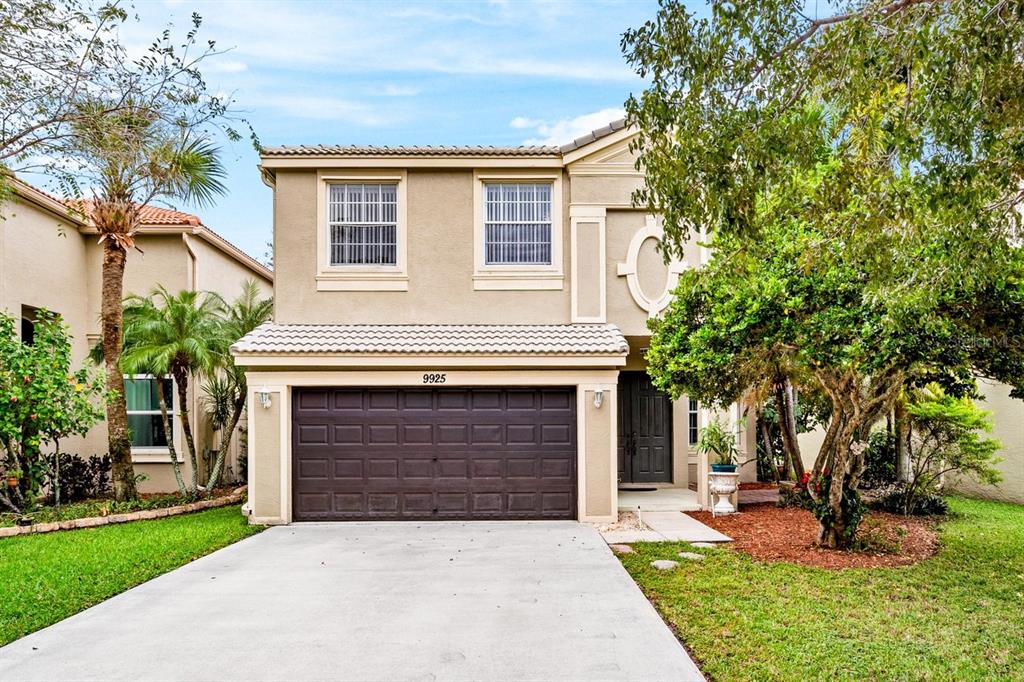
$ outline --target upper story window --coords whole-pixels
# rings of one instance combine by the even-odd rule
[[[358,265],[363,266],[395,266],[398,262],[398,210],[397,183],[331,183],[329,187],[327,211],[328,227],[329,265],[334,266]]]
[[[502,182],[484,182],[484,245],[485,265],[552,265],[552,183]]]

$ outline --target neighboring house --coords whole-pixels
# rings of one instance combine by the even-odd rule
[[[254,523],[286,523],[293,520],[570,518],[608,522],[617,516],[619,488],[678,488],[687,509],[707,505],[706,460],[694,453],[698,431],[713,415],[685,398],[675,402],[653,388],[644,371],[649,319],[664,309],[682,268],[698,267],[707,254],[696,244],[687,245],[684,261],[665,264],[657,248],[662,232],[658,219],[633,206],[632,193],[643,183],[628,145],[634,134],[619,121],[563,147],[284,147],[265,150],[260,171],[274,193],[275,318],[233,346],[235,357],[249,372],[249,507]],[[745,459],[752,460],[753,423],[744,424],[735,406],[721,417],[737,429]],[[741,469],[745,481],[757,475],[752,461]]]
[[[80,213],[70,211],[61,200],[15,179],[13,199],[0,207],[0,306],[22,320],[22,337],[30,341],[35,312],[42,307],[59,314],[69,326],[73,337],[73,359],[77,367],[87,359],[90,348],[99,341],[102,246],[97,243],[97,232]],[[186,289],[215,291],[230,301],[240,293],[245,280],[256,279],[266,296],[272,295],[273,273],[201,223],[197,216],[164,208],[148,207],[142,211],[142,226],[136,240],[137,250],[129,253],[124,279],[124,294],[147,294],[159,284],[174,292]],[[126,385],[136,473],[146,476],[139,489],[148,492],[176,490],[151,377],[130,377]],[[87,457],[107,452],[107,424],[101,421],[86,437],[62,442],[62,450]],[[202,392],[193,383],[189,390],[190,410],[199,417],[198,433],[209,433],[201,403]],[[185,461],[184,443],[177,418],[172,429],[180,461]],[[237,436],[231,444],[232,453],[237,453]],[[228,457],[233,467],[236,457]]]
[[[981,485],[972,480],[962,479],[953,483],[954,488],[967,495],[1024,504],[1024,400],[1010,397],[1010,386],[988,381],[979,381],[979,390],[984,399],[975,403],[980,407],[992,413],[994,428],[990,435],[1000,441],[1002,448],[998,455],[1003,459],[997,466],[1002,475],[1002,482],[996,486]]]

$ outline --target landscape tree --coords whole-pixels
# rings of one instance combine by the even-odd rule
[[[116,3],[93,6],[70,0],[0,0],[0,121],[0,200],[7,191],[7,173],[45,168],[66,142],[73,126],[87,114],[78,107],[82,98],[110,88],[117,90],[117,82],[124,73],[121,62],[123,56],[115,31],[127,18],[127,12]],[[116,112],[122,103],[111,97],[106,113]]]
[[[990,414],[977,406],[970,398],[949,396],[938,386],[932,385],[913,391],[913,400],[907,408],[910,423],[909,474],[899,488],[902,512],[907,515],[917,512],[921,501],[941,491],[948,477],[954,475],[974,479],[984,484],[995,485],[1001,481],[1001,474],[996,467],[999,461],[996,455],[1001,446],[1000,441],[986,436],[993,428]]]
[[[190,484],[183,486],[171,435],[165,396],[157,392],[163,424],[180,489],[183,494],[192,494],[206,490],[209,486],[199,486],[199,459],[189,407],[188,388],[191,380],[198,376],[208,376],[225,363],[226,340],[223,314],[225,305],[221,298],[213,293],[186,291],[173,294],[159,285],[148,297],[130,296],[124,303],[125,339],[122,369],[129,371],[144,369],[155,377],[172,376],[177,393],[178,410],[191,470]],[[220,472],[211,472],[211,480],[218,476]]]
[[[55,468],[59,466],[59,440],[75,435],[84,436],[102,417],[103,379],[88,367],[72,370],[71,345],[67,327],[56,315],[41,310],[36,318],[33,343],[23,343],[17,333],[16,320],[6,312],[0,312],[0,461],[5,478],[17,479],[16,485],[0,485],[0,505],[18,513],[33,504],[47,478],[57,479]]]
[[[164,33],[124,77],[120,91],[91,94],[78,104],[83,115],[74,120],[58,173],[74,196],[82,185],[92,188],[93,195],[80,205],[98,231],[103,250],[101,296],[102,340],[111,401],[108,407],[108,443],[116,499],[135,497],[126,410],[121,386],[120,362],[124,270],[128,252],[133,249],[143,209],[153,201],[183,201],[204,207],[225,191],[224,171],[214,139],[219,135],[231,140],[239,140],[229,102],[210,92],[199,68],[202,62],[217,53],[212,41],[204,48],[197,48],[197,33],[202,21],[196,14],[183,47],[175,44],[169,31]]]
[[[856,529],[857,489],[869,428],[905,388],[938,379],[952,396],[970,393],[976,374],[1024,388],[1024,354],[1020,345],[1024,307],[1020,205],[1024,194],[1024,6],[1006,1],[872,0],[844,4],[837,12],[808,18],[803,1],[768,0],[757,3],[712,2],[709,19],[700,19],[676,2],[664,2],[656,19],[624,35],[626,58],[651,85],[627,103],[627,116],[641,131],[635,143],[645,184],[634,199],[665,218],[665,256],[677,254],[694,234],[704,234],[714,256],[706,269],[685,274],[651,345],[652,373],[660,386],[712,403],[730,403],[763,377],[765,367],[778,368],[798,389],[823,392],[831,407],[826,438],[814,461],[812,492],[822,526],[819,542],[828,546],[848,546]]]
[[[219,376],[211,377],[206,386],[207,397],[214,407],[213,412],[219,415],[221,439],[217,457],[212,467],[208,488],[218,483],[231,437],[234,433],[245,408],[248,394],[248,387],[244,369],[235,364],[229,346],[271,318],[273,311],[273,298],[261,298],[258,284],[253,280],[247,280],[241,293],[225,310],[222,339],[227,346],[220,352],[224,360]]]

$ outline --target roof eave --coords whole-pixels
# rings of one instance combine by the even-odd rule
[[[261,157],[261,172],[273,174],[277,169],[358,168],[476,168],[499,167],[534,168],[559,168],[563,166],[562,155],[526,155],[492,156],[488,155],[470,156],[428,156],[424,155],[406,156],[353,156],[324,154],[326,155],[299,155],[289,156],[277,155]]]

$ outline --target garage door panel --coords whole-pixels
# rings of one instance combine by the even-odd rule
[[[576,508],[575,389],[491,388],[443,388],[429,389],[296,389],[293,405],[293,452],[294,516],[295,520],[575,518]]]

